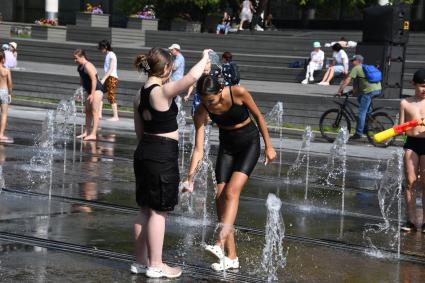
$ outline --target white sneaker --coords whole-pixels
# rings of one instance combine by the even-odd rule
[[[264,31],[264,29],[257,24],[255,27],[255,30],[258,31]]]
[[[150,278],[160,278],[164,277],[169,278],[176,278],[180,277],[182,273],[182,269],[179,267],[171,267],[165,264],[163,264],[161,268],[148,267],[146,271],[146,276]]]
[[[147,269],[147,266],[140,264],[136,263],[132,263],[130,269],[131,273],[136,274],[145,274]]]
[[[310,82],[314,82],[314,77],[310,77],[309,80]]]
[[[216,245],[206,245],[205,248],[205,250],[209,252],[220,260],[223,258],[224,258],[224,254],[220,246]]]
[[[304,84],[308,84],[308,80],[306,79],[305,79],[300,83]]]
[[[233,259],[233,260],[227,257],[223,258],[225,259],[217,263],[213,263],[211,266],[213,270],[217,271],[221,271],[231,269],[235,269],[239,268],[239,262],[238,258]]]

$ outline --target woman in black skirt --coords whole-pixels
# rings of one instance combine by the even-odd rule
[[[131,272],[136,273],[146,273],[147,277],[156,278],[164,277],[175,278],[180,276],[182,272],[179,267],[170,267],[162,262],[162,252],[165,229],[166,216],[168,211],[172,211],[177,203],[179,182],[178,149],[178,127],[176,118],[178,112],[178,108],[175,102],[175,97],[184,92],[200,78],[208,62],[208,50],[204,50],[202,59],[181,80],[169,82],[173,64],[172,57],[169,52],[159,48],[153,48],[145,55],[138,55],[135,64],[138,69],[147,73],[148,79],[135,99],[134,106],[134,115],[135,129],[139,143],[134,155],[134,168],[136,180],[136,200],[141,209],[134,225],[136,248],[136,263],[131,264]]]

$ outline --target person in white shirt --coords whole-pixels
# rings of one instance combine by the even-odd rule
[[[325,56],[324,52],[320,49],[322,47],[321,46],[320,42],[314,42],[313,45],[314,49],[311,53],[310,61],[307,67],[306,76],[304,80],[303,79],[302,84],[308,84],[309,81],[312,82],[314,81],[314,71],[322,69]]]
[[[102,53],[106,55],[104,65],[104,70],[105,74],[101,80],[102,85],[104,86],[104,91],[107,95],[108,102],[110,103],[112,109],[113,117],[107,120],[114,122],[119,120],[118,113],[118,109],[116,101],[116,90],[118,82],[117,65],[117,57],[112,48],[110,42],[106,40],[103,40],[98,43],[98,48]]]
[[[333,56],[333,62],[329,67],[322,80],[319,84],[320,85],[329,85],[331,81],[334,77],[342,74],[347,75],[349,70],[349,61],[348,56],[339,43],[337,43],[332,46],[333,51],[334,49]]]
[[[10,47],[9,44],[3,44],[2,46],[2,50],[3,50],[5,55],[5,59],[4,66],[8,69],[12,69],[17,67],[17,61],[15,56],[14,56],[12,51],[10,51]]]

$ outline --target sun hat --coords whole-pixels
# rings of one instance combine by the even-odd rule
[[[10,42],[9,45],[12,46],[16,51],[17,47],[17,43],[15,42]]]
[[[168,49],[170,50],[173,49],[181,50],[180,45],[178,44],[174,44],[176,43],[172,44]]]
[[[321,48],[321,46],[320,42],[317,41],[313,43],[314,48]]]

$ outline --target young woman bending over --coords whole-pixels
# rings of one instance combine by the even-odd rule
[[[196,130],[195,147],[188,174],[188,179],[185,183],[186,190],[193,191],[193,178],[197,164],[203,158],[204,126],[208,116],[219,126],[219,150],[216,163],[216,175],[217,181],[216,204],[218,219],[221,225],[221,229],[216,244],[206,246],[206,250],[220,259],[220,263],[213,263],[212,268],[217,271],[240,267],[236,251],[233,227],[237,215],[240,193],[257,163],[260,155],[260,131],[265,143],[265,150],[266,164],[276,159],[276,153],[272,145],[264,118],[249,92],[243,86],[231,86],[223,87],[216,78],[210,75],[203,75],[197,82],[197,91],[201,99],[201,105],[196,109],[194,120]],[[252,120],[250,114],[254,117],[259,127],[259,130]],[[228,252],[226,257],[223,253],[224,248]]]

